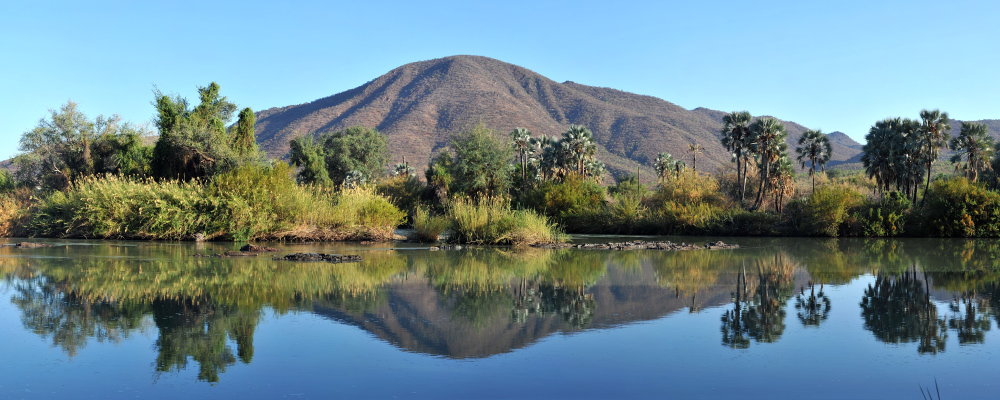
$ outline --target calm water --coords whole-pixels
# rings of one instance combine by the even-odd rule
[[[181,396],[232,398],[869,398],[921,399],[920,388],[939,384],[942,399],[1000,397],[1000,277],[998,241],[765,239],[733,238],[744,248],[724,251],[660,252],[472,249],[432,252],[424,248],[353,245],[282,245],[281,250],[362,254],[365,262],[350,264],[272,262],[269,257],[230,259],[195,258],[193,254],[234,250],[237,245],[88,241],[46,241],[55,247],[36,249],[0,248],[0,398],[177,398]],[[590,237],[577,240],[622,240]]]

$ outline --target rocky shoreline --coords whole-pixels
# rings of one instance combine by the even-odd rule
[[[703,245],[683,243],[678,244],[668,241],[628,241],[630,242],[573,244],[565,243],[554,243],[533,245],[532,247],[548,249],[568,249],[566,248],[589,250],[613,250],[617,251],[632,250],[650,250],[673,251],[702,250],[712,250],[735,249],[740,247],[736,244],[727,244],[721,241],[712,242],[708,242]]]

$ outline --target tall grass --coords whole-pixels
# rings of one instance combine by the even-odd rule
[[[29,226],[30,232],[37,236],[183,240],[202,235],[207,239],[252,240],[383,240],[391,238],[393,230],[406,215],[369,187],[335,192],[321,188],[296,185],[290,176],[291,170],[284,162],[268,167],[243,167],[218,176],[209,182],[198,182],[135,180],[114,176],[85,178],[73,184],[67,191],[53,193],[41,201],[34,211]]]
[[[451,224],[452,235],[450,240],[462,243],[524,245],[555,241],[558,235],[556,229],[546,218],[531,210],[512,210],[507,200],[499,197],[488,197],[475,201],[464,199],[457,199],[453,201],[446,215]]]
[[[413,222],[413,226],[415,234],[415,239],[422,242],[435,242],[439,241],[441,234],[445,232],[449,226],[449,220],[443,216],[437,216],[431,215],[430,211],[424,207],[417,207],[414,213]]]

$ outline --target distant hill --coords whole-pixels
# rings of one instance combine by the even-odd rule
[[[290,140],[304,135],[337,130],[356,125],[374,127],[386,134],[397,163],[404,157],[420,171],[433,153],[447,146],[449,136],[479,121],[505,134],[517,127],[524,127],[536,135],[559,135],[571,125],[584,125],[592,131],[599,145],[598,156],[615,175],[641,167],[646,176],[652,177],[651,164],[659,152],[668,152],[690,163],[690,155],[685,151],[690,143],[699,143],[706,151],[698,160],[698,169],[711,171],[730,163],[731,156],[718,141],[723,112],[702,108],[688,110],[658,98],[570,82],[559,83],[519,66],[481,56],[454,56],[404,65],[356,88],[308,103],[269,109],[257,113],[258,143],[271,157],[284,157],[288,154]],[[839,132],[831,133],[834,146],[834,162],[846,161],[859,153],[861,145]],[[785,121],[792,146],[806,128],[793,122]]]

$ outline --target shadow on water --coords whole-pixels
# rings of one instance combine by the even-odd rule
[[[831,309],[852,306],[832,303],[825,290],[860,279],[872,279],[859,300],[863,325],[880,342],[895,344],[916,343],[920,355],[944,352],[949,332],[955,334],[960,345],[982,344],[995,319],[1000,323],[1000,275],[996,260],[1000,249],[993,241],[945,240],[746,239],[740,250],[667,252],[649,251],[599,251],[475,248],[460,251],[372,250],[357,246],[336,248],[363,255],[364,262],[347,264],[277,262],[265,257],[230,259],[194,258],[193,253],[213,250],[192,245],[151,244],[139,247],[103,242],[87,246],[64,245],[30,250],[0,248],[0,273],[25,328],[50,342],[72,359],[90,342],[120,343],[137,333],[156,332],[154,367],[158,374],[180,371],[196,362],[200,381],[216,382],[231,365],[254,362],[254,335],[264,313],[303,311],[362,329],[401,350],[456,359],[486,357],[518,350],[553,334],[579,332],[659,319],[678,312],[720,312],[722,345],[735,349],[750,349],[752,344],[774,343],[786,335],[787,314],[792,311],[803,328],[825,329]]]

